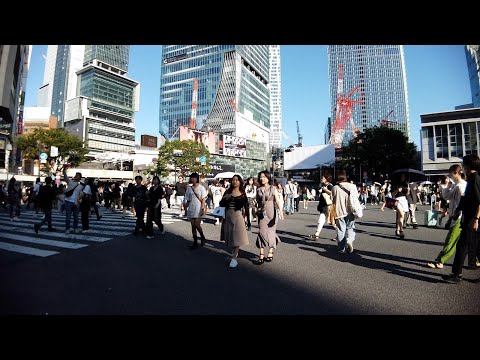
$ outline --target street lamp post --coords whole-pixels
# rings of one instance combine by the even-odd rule
[[[183,156],[183,151],[181,150],[173,150],[173,158],[175,166],[174,171],[175,180],[175,184],[176,184],[177,162],[176,158]]]
[[[7,143],[5,147],[5,150],[8,151],[7,160],[7,171],[6,173],[7,181],[8,183],[9,174],[11,166],[10,165],[11,151],[12,153],[13,148],[11,143]],[[12,171],[12,175],[13,177],[13,173]]]

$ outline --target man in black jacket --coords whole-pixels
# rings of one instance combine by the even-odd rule
[[[47,222],[48,224],[48,231],[51,232],[57,230],[52,227],[52,202],[56,197],[56,193],[55,189],[51,185],[52,181],[51,177],[45,177],[45,186],[40,186],[37,197],[37,203],[39,208],[43,209],[45,216],[43,220],[39,223],[34,225],[34,229],[37,234],[40,228]]]
[[[480,168],[480,160],[477,154],[471,154],[463,157],[463,161],[462,165],[467,179],[467,184],[465,192],[451,220],[456,220],[459,216],[460,211],[462,211],[461,232],[460,237],[458,241],[452,270],[452,274],[442,276],[443,280],[449,283],[457,283],[461,282],[463,265],[468,251],[474,254],[477,247],[480,212],[480,177],[477,172]],[[469,256],[469,268],[476,268],[475,261],[475,256]]]

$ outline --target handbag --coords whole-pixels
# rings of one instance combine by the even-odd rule
[[[329,194],[322,192],[322,196],[325,202],[325,203],[327,206],[332,205],[332,200]]]
[[[215,217],[224,218],[225,218],[225,207],[216,207],[211,214],[212,215]]]
[[[77,184],[73,189],[69,190],[66,193],[65,191],[65,196],[68,197],[72,196],[74,192],[74,190],[81,184]]]

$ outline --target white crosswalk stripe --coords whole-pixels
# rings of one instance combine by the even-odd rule
[[[90,217],[88,233],[73,233],[73,215],[70,222],[71,234],[65,235],[65,214],[60,214],[54,209],[52,213],[52,225],[57,231],[47,232],[47,223],[42,226],[37,235],[34,231],[34,225],[40,222],[43,218],[43,213],[36,214],[32,211],[23,211],[18,221],[11,221],[7,213],[0,213],[0,256],[5,251],[43,257],[54,255],[60,252],[51,249],[56,248],[62,250],[83,248],[89,246],[88,243],[98,243],[108,241],[121,236],[131,235],[135,227],[136,218],[132,213],[113,212],[106,210],[100,213],[103,217],[96,221],[96,214]],[[185,221],[176,215],[178,210],[168,209],[162,209],[162,224],[167,225]],[[78,229],[82,229],[81,218],[79,213]],[[18,242],[31,244],[29,246],[20,245]],[[48,246],[47,250],[41,246]]]

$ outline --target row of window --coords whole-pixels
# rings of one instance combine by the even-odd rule
[[[452,158],[460,158],[466,155],[478,152],[478,137],[480,133],[480,123],[476,122],[471,122],[467,123],[459,124],[437,125],[428,127],[422,129],[422,140],[427,150],[428,148],[428,159],[433,161],[436,158],[448,159]],[[427,156],[425,153],[423,157]]]

